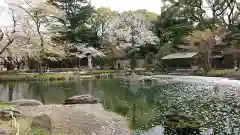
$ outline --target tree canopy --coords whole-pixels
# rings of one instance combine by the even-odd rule
[[[143,9],[132,11],[119,12],[106,7],[96,8],[92,6],[91,1],[85,0],[54,0],[40,1],[22,0],[16,1],[8,0],[8,11],[12,17],[12,23],[11,28],[0,29],[0,40],[1,46],[0,54],[3,57],[11,55],[11,57],[20,56],[25,59],[26,56],[36,58],[40,61],[46,58],[53,60],[59,60],[69,58],[71,48],[76,46],[87,48],[91,47],[110,56],[113,58],[119,55],[126,56],[132,59],[139,56],[146,59],[159,59],[168,53],[182,51],[186,50],[191,51],[196,51],[202,48],[202,52],[207,51],[206,44],[211,45],[213,52],[216,44],[222,44],[221,51],[227,54],[234,53],[237,57],[239,40],[239,26],[240,6],[238,0],[163,0],[162,12],[159,14],[153,13]],[[209,56],[213,53],[209,51]],[[201,47],[205,43],[205,47]],[[83,54],[85,52],[77,52]]]

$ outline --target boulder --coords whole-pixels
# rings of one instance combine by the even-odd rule
[[[30,99],[22,99],[20,100],[12,101],[9,103],[13,105],[24,106],[39,106],[44,104],[39,101]]]
[[[8,130],[6,129],[0,128],[0,135],[8,135]]]
[[[35,129],[40,129],[46,132],[50,133],[52,129],[52,123],[51,119],[48,115],[44,114],[39,116],[34,117],[31,125],[32,130],[33,129],[37,128]]]
[[[64,104],[95,104],[99,103],[99,101],[91,95],[87,94],[85,95],[79,95],[68,98],[64,101]]]

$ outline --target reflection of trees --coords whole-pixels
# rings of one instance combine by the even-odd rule
[[[141,88],[141,86],[136,86],[136,84],[135,84],[130,87],[128,83],[125,88],[118,80],[112,80],[110,81],[102,81],[101,86],[102,86],[101,90],[104,92],[103,96],[103,103],[105,107],[106,108],[118,113],[131,119],[129,122],[132,122],[130,123],[133,129],[138,128],[144,125],[147,121],[147,117],[144,117],[144,121],[142,117],[145,111],[146,113],[149,108],[149,104],[142,98],[141,92],[140,95],[136,89],[132,90],[131,88]]]
[[[35,99],[40,100],[43,104],[47,104],[48,102],[55,103],[59,103],[66,97],[62,97],[60,94],[62,91],[64,87],[64,83],[60,82],[61,81],[57,82],[40,81],[36,82],[30,82],[29,85],[29,93],[32,93],[33,99]],[[60,98],[61,98],[61,101],[57,100]],[[66,85],[68,86],[67,83]]]
[[[9,90],[8,97],[9,95],[8,100],[11,101],[12,101],[13,97],[13,94],[14,88],[16,84],[13,82],[9,83],[8,84],[8,92]]]
[[[78,92],[80,89],[81,91],[81,86],[80,86],[76,84],[81,84],[81,80],[79,83],[77,83],[73,81],[68,81],[70,82],[61,82],[60,84],[60,82],[57,84],[59,89],[63,90],[65,94],[65,98],[72,96],[79,93]]]
[[[34,85],[36,85],[35,89],[36,87],[35,93],[36,91],[36,96],[39,96],[40,97],[40,101],[44,104],[46,104],[45,99],[44,90],[48,88],[48,87],[45,86],[49,84],[45,82],[39,82]]]

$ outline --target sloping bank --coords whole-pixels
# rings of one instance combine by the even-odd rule
[[[131,131],[128,126],[126,119],[112,112],[105,110],[101,104],[90,95],[81,95],[79,96],[75,96],[65,101],[65,105],[44,105],[40,102],[35,100],[29,100],[25,99],[21,100],[13,101],[7,104],[1,104],[5,106],[0,106],[0,134],[2,129],[3,128],[7,129],[10,133],[14,134],[19,131],[12,129],[11,122],[11,115],[5,115],[9,113],[9,108],[13,112],[17,112],[13,114],[17,118],[17,122],[20,128],[19,133],[21,135],[46,135],[50,134],[53,135],[132,135]],[[39,134],[38,129],[45,130]],[[77,104],[81,102],[83,104]],[[8,104],[8,108],[5,107]]]
[[[118,115],[114,113],[105,111],[102,106],[101,104],[86,104],[84,105],[52,105],[32,106],[18,107],[19,111],[24,115],[29,117],[33,117],[41,115],[46,114],[50,117],[53,124],[52,133],[54,135],[58,135],[62,134],[69,135],[121,135],[131,135],[130,131],[127,126],[125,119]]]
[[[222,70],[210,70],[207,74],[206,76],[211,77],[223,77],[236,80],[240,80],[240,70],[236,71],[232,69],[224,69]]]

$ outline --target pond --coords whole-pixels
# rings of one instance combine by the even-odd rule
[[[78,94],[90,94],[102,100],[105,108],[129,118],[130,127],[137,132],[142,132],[135,134],[150,135],[161,135],[163,131],[164,114],[170,111],[175,111],[180,112],[192,117],[199,123],[200,127],[206,130],[212,130],[215,135],[239,135],[240,119],[240,81],[217,78],[182,76],[157,76],[156,78],[161,82],[150,84],[123,84],[120,80],[115,78],[109,79],[105,79],[69,81],[23,82],[16,82],[0,83],[0,99],[8,101],[20,99],[35,99],[40,101],[45,104],[56,104],[63,103],[65,98]]]

